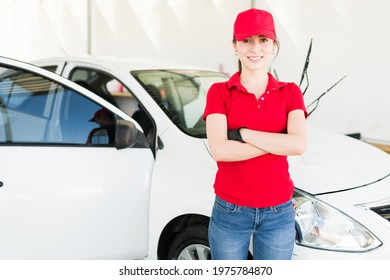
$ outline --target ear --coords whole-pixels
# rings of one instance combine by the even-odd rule
[[[234,53],[235,52],[237,52],[237,48],[236,45],[237,45],[235,40],[234,42],[233,40],[232,45]]]
[[[276,40],[274,40],[274,44],[273,45],[274,51],[278,50],[279,46],[279,42]]]

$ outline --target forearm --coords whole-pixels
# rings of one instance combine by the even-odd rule
[[[304,152],[306,145],[306,136],[303,134],[295,134],[273,133],[264,132],[246,129],[241,129],[241,136],[243,141],[255,147],[276,155],[300,155]]]
[[[292,155],[301,155],[305,151],[307,140],[307,128],[304,113],[302,110],[295,110],[288,113],[287,133],[274,133],[252,130],[244,128],[240,130],[241,136],[243,141],[267,152],[272,154],[289,156]]]
[[[225,115],[218,114],[214,114],[207,117],[206,122],[206,131],[211,154],[216,161],[238,161],[245,160],[266,154],[266,152],[252,145],[245,143],[237,142],[239,141],[228,140],[228,135],[226,117]]]
[[[267,152],[252,145],[235,141],[225,139],[227,140],[222,141],[215,145],[210,143],[211,153],[213,157],[216,161],[223,161],[227,162],[234,161],[240,161],[249,159],[266,154]]]

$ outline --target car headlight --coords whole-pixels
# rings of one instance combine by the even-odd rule
[[[313,248],[337,251],[352,252],[362,252],[371,250],[383,244],[367,229],[349,217],[332,207],[296,189],[294,193],[293,201],[295,209],[295,216],[297,235],[297,244]]]

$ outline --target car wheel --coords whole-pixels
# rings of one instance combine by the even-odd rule
[[[168,259],[183,260],[210,260],[211,257],[208,239],[208,224],[201,224],[199,225],[191,226],[178,233],[174,240],[170,246],[168,253]]]

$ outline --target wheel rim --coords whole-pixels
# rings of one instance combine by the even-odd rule
[[[211,258],[210,251],[209,247],[201,244],[193,244],[184,248],[181,252],[178,257],[178,260],[210,260]]]

